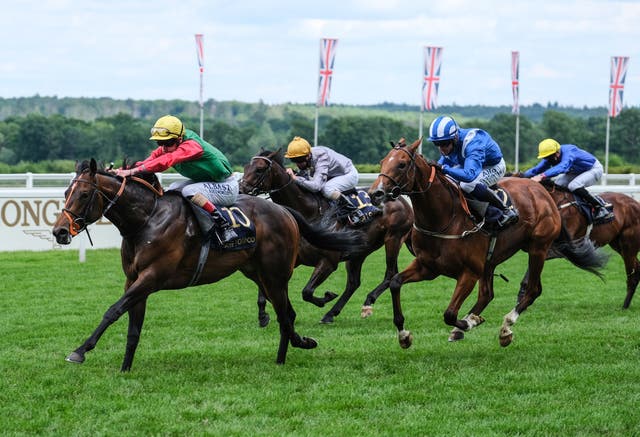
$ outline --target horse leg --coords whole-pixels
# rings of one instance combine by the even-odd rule
[[[477,277],[469,271],[465,271],[459,276],[449,305],[444,313],[444,320],[446,324],[459,329],[452,331],[448,341],[455,341],[459,339],[455,337],[459,331],[467,331],[476,325],[482,323],[483,319],[470,316],[460,320],[458,318],[458,313],[460,308],[475,286],[478,281]],[[479,290],[479,300],[481,294],[486,292],[487,285],[483,281]]]
[[[127,340],[124,359],[121,368],[121,372],[130,371],[134,357],[139,341],[145,316],[146,308],[146,300],[144,300],[131,307],[128,312],[129,322]]]
[[[547,250],[538,250],[530,249],[529,254],[528,275],[525,292],[523,296],[512,310],[504,317],[502,325],[499,332],[499,339],[501,346],[505,347],[511,344],[513,336],[511,328],[516,322],[522,312],[528,308],[542,293],[541,276]]]
[[[637,287],[640,280],[640,264],[637,259],[637,255],[638,251],[636,247],[629,247],[623,246],[621,251],[619,251],[623,258],[625,267],[626,275],[627,293],[623,305],[623,309],[628,309]]]
[[[99,325],[85,342],[78,348],[66,357],[66,361],[76,363],[84,363],[86,352],[93,350],[100,338],[109,326],[115,322],[126,312],[133,306],[146,299],[149,294],[139,295],[132,293],[126,293],[106,311]]]
[[[333,323],[334,317],[338,316],[355,291],[357,290],[361,283],[361,275],[362,265],[364,261],[364,257],[360,259],[347,261],[345,265],[347,273],[347,281],[345,289],[339,299],[327,313],[323,317],[320,322],[324,324],[328,324]]]
[[[337,264],[324,259],[322,259],[315,267],[311,277],[305,286],[302,291],[302,299],[319,307],[324,307],[324,305],[337,297],[338,295],[330,291],[326,291],[323,298],[314,297],[314,292],[317,287],[326,280],[328,276],[336,270]]]
[[[361,311],[361,317],[366,318],[372,315],[373,311],[373,305],[377,300],[377,299],[388,287],[391,280],[398,272],[398,255],[403,243],[403,238],[397,238],[395,235],[385,241],[386,265],[385,275],[382,282],[373,290],[368,294],[363,304]]]
[[[481,324],[485,321],[481,314],[483,310],[487,307],[490,302],[494,297],[494,290],[493,286],[494,282],[494,275],[495,266],[486,267],[485,273],[479,282],[478,297],[476,302],[467,315],[461,320],[467,323],[468,327],[466,331],[468,331]],[[464,331],[456,326],[452,330],[449,337],[449,341],[458,341],[464,339]]]
[[[257,301],[258,311],[258,316],[259,326],[262,328],[266,327],[270,321],[270,317],[266,310],[266,304],[267,300],[263,291],[259,286],[258,293]]]
[[[640,266],[636,260],[634,268],[627,272],[627,293],[623,305],[623,309],[628,309],[637,288],[638,284],[640,280]]]
[[[425,268],[415,258],[405,270],[397,274],[391,279],[389,287],[392,299],[393,313],[393,322],[398,332],[398,340],[401,347],[405,349],[411,347],[413,340],[413,336],[411,332],[404,329],[404,316],[402,312],[400,294],[401,286],[406,283],[420,281],[424,279],[432,279],[436,276],[429,275]]]

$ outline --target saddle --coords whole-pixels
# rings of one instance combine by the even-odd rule
[[[577,194],[571,193],[573,196],[576,204],[581,213],[583,214],[586,219],[588,224],[599,225],[608,223],[614,220],[615,217],[613,215],[609,218],[604,220],[594,221],[594,210],[592,205]],[[591,195],[595,198],[604,204],[608,203],[598,195]],[[605,207],[609,212],[613,213],[613,205]],[[560,204],[559,207],[563,207]]]
[[[478,200],[469,195],[469,193],[464,192],[464,196],[471,214],[476,223],[479,223],[483,220],[485,220],[484,228],[490,231],[495,231],[499,230],[497,223],[502,216],[502,211],[486,202]],[[490,189],[494,190],[503,203],[509,207],[514,208],[512,200],[508,192],[494,184]]]
[[[354,211],[342,210],[338,205],[336,209],[336,217],[337,221],[344,225],[355,226],[359,227],[370,223],[374,218],[382,213],[381,209],[372,204],[371,199],[365,189],[350,189],[341,193],[352,203],[350,204],[354,207]],[[354,225],[350,215],[357,210],[357,212],[359,221]]]
[[[222,245],[217,239],[211,237],[212,233],[211,230],[215,225],[211,216],[207,211],[191,202],[187,202],[191,207],[204,237],[205,242],[208,242],[211,247],[217,250],[226,251],[244,250],[256,246],[256,234],[255,225],[239,207],[235,206],[228,207],[215,205],[217,209],[220,213],[228,222],[233,224],[233,229],[238,236]]]

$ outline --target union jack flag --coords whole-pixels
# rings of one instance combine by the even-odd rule
[[[329,105],[329,98],[335,59],[336,48],[338,40],[336,39],[323,38],[320,42],[320,58],[318,94],[317,106],[321,107]]]
[[[436,109],[437,105],[437,97],[439,85],[441,64],[442,60],[442,47],[426,46],[424,48],[424,68],[422,94],[422,110],[429,110]]]
[[[624,57],[621,56],[617,57],[612,57],[611,60],[610,86],[609,95],[609,117],[615,117],[622,111],[623,101],[624,82],[625,82],[628,65],[629,57]]]
[[[513,100],[512,113],[515,114],[519,114],[519,51],[511,51],[511,71]]]
[[[195,34],[196,47],[198,63],[199,67],[200,73],[203,73],[204,69],[204,61],[203,40],[203,34]]]

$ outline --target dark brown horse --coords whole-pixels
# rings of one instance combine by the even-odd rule
[[[406,200],[398,198],[398,201],[385,203],[382,214],[375,216],[372,221],[360,228],[366,236],[363,251],[351,254],[333,251],[319,251],[302,240],[299,256],[299,264],[315,267],[312,275],[302,292],[303,299],[321,307],[338,295],[328,291],[323,298],[314,297],[314,291],[337,267],[340,261],[346,261],[347,279],[346,287],[341,296],[331,309],[322,318],[321,323],[332,323],[361,283],[362,264],[369,255],[384,245],[386,256],[386,269],[382,282],[368,294],[363,305],[361,315],[367,317],[372,314],[375,301],[388,287],[391,279],[398,271],[398,256],[400,249],[409,236],[413,219],[413,210]],[[282,152],[278,151],[263,151],[252,159],[244,168],[244,175],[240,185],[241,191],[253,195],[268,194],[274,202],[294,208],[310,220],[337,220],[326,217],[331,214],[329,204],[323,196],[303,189],[287,174],[284,166]],[[264,312],[263,305],[259,311]]]
[[[130,371],[142,329],[148,295],[163,289],[180,289],[190,286],[216,282],[239,270],[247,277],[256,283],[273,305],[280,324],[280,340],[276,363],[284,363],[289,342],[294,347],[309,349],[318,346],[314,339],[302,337],[293,329],[296,314],[288,298],[288,284],[297,258],[300,233],[309,241],[322,247],[343,250],[352,245],[359,248],[360,241],[347,232],[338,234],[309,224],[297,213],[260,198],[240,196],[234,208],[245,223],[252,222],[255,226],[255,245],[247,249],[223,252],[212,248],[208,256],[202,257],[204,240],[192,208],[178,192],[168,192],[164,196],[139,178],[124,179],[99,170],[93,158],[90,163],[84,162],[78,165],[76,176],[65,193],[65,205],[52,230],[59,244],[69,244],[72,238],[103,215],[117,227],[123,237],[121,249],[122,264],[126,278],[123,296],[106,311],[98,327],[84,343],[67,357],[68,362],[83,363],[86,352],[93,349],[105,330],[128,311],[129,321],[126,349],[121,371]]]
[[[408,267],[393,278],[390,285],[393,305],[394,323],[398,331],[400,345],[405,348],[412,344],[412,334],[405,329],[400,297],[401,286],[406,283],[435,279],[440,274],[457,280],[449,306],[444,313],[444,323],[454,327],[449,340],[463,339],[463,332],[471,329],[484,321],[480,314],[493,298],[493,279],[496,266],[513,256],[519,249],[528,252],[529,277],[524,296],[505,317],[499,334],[500,344],[505,347],[511,343],[513,334],[511,329],[522,312],[532,304],[542,291],[541,276],[547,252],[560,233],[561,221],[559,212],[549,193],[539,184],[527,179],[509,178],[500,181],[499,186],[507,191],[520,216],[518,222],[497,233],[485,230],[481,223],[471,217],[459,186],[442,173],[438,165],[428,161],[416,151],[422,140],[418,140],[408,147],[402,138],[381,162],[380,174],[369,190],[371,197],[378,202],[404,194],[410,197],[416,215],[411,244],[417,257]],[[591,245],[585,253],[573,251],[572,246],[565,246],[562,253],[579,266],[589,270],[601,267],[601,262]],[[458,311],[479,280],[479,285],[477,302],[463,319],[458,319]]]
[[[626,310],[629,307],[634,294],[640,280],[640,264],[637,257],[640,247],[640,203],[631,197],[621,193],[609,192],[602,193],[601,197],[607,202],[613,205],[614,220],[607,223],[592,225],[588,222],[573,194],[566,189],[551,182],[543,181],[543,185],[549,191],[560,211],[562,222],[562,231],[559,239],[577,240],[588,237],[598,248],[609,244],[623,259],[626,273],[627,291],[623,306]]]

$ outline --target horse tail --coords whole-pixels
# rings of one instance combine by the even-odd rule
[[[597,248],[588,237],[584,237],[577,240],[567,241],[556,241],[553,245],[552,249],[556,251],[563,257],[579,268],[592,273],[603,280],[603,275],[600,271],[606,264],[609,259],[609,255]]]
[[[366,238],[363,232],[359,230],[344,228],[336,230],[332,224],[322,221],[311,223],[301,214],[296,210],[288,206],[284,206],[297,222],[300,233],[310,244],[324,250],[336,251],[349,253],[354,253],[366,250]]]

